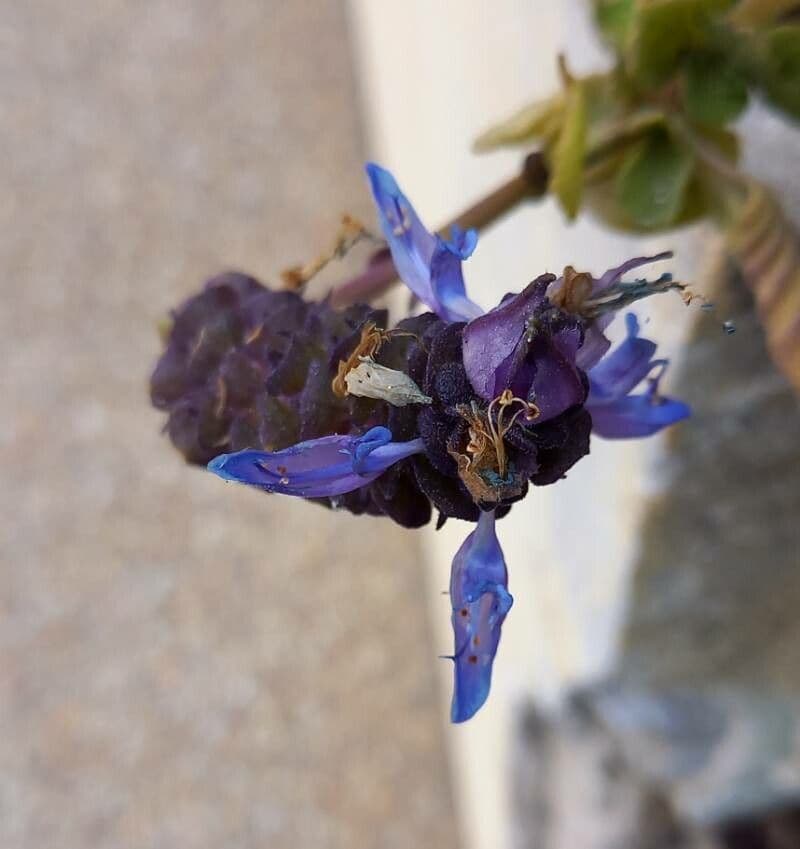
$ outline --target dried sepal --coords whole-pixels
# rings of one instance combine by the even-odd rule
[[[338,362],[337,373],[332,382],[332,391],[337,397],[344,398],[348,393],[346,378],[349,372],[358,366],[362,358],[373,358],[377,353],[382,345],[389,337],[389,333],[385,330],[378,328],[374,322],[368,321],[362,326],[360,338],[356,346],[346,359]]]
[[[418,386],[406,373],[383,366],[369,357],[361,357],[358,365],[348,370],[344,378],[347,393],[354,396],[386,401],[396,407],[401,407],[413,404],[432,404],[432,398],[421,391]]]
[[[364,239],[377,240],[358,219],[348,214],[344,214],[341,219],[340,225],[334,240],[329,248],[307,263],[290,267],[282,271],[280,275],[284,288],[294,291],[302,288],[315,276],[333,260],[342,258],[357,244]]]
[[[388,331],[379,327],[372,321],[367,321],[361,329],[361,336],[356,346],[345,360],[340,360],[337,367],[337,373],[331,384],[332,391],[338,398],[344,398],[348,395],[360,395],[350,390],[347,381],[348,374],[358,367],[363,360],[372,361],[384,344],[394,337],[414,337],[414,334],[404,330],[393,329]],[[381,398],[382,396],[366,395],[362,393],[360,397],[370,397]],[[417,401],[405,403],[431,403],[429,398],[428,401]],[[417,386],[417,391],[420,396],[428,398],[421,393]]]

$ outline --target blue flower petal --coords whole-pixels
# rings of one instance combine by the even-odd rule
[[[372,428],[360,438],[358,440],[352,452],[353,458],[353,469],[360,474],[365,472],[365,466],[369,457],[376,449],[389,444],[392,440],[392,435],[390,429],[380,426]]]
[[[513,599],[507,589],[507,570],[502,551],[495,533],[495,512],[482,512],[476,528],[466,539],[453,559],[450,590],[455,647],[454,652],[454,688],[450,719],[456,724],[472,717],[486,701],[490,690],[493,661],[499,644],[502,624],[513,603]]]
[[[666,359],[653,359],[656,349],[656,343],[638,336],[639,325],[635,315],[630,313],[626,315],[627,338],[589,371],[590,392],[585,405],[592,417],[592,433],[605,438],[632,438],[650,435],[689,416],[692,410],[682,401],[660,397],[658,387],[668,364]],[[649,379],[646,391],[635,395],[629,393],[656,369],[658,373]]]
[[[360,437],[334,435],[306,441],[276,452],[268,452],[250,449],[218,456],[208,464],[208,469],[226,480],[249,484],[271,492],[308,498],[336,496],[352,491],[368,484],[393,464],[423,450],[424,446],[421,438],[401,443],[391,443],[391,431],[382,427],[375,427]]]
[[[399,276],[417,297],[444,320],[453,321],[468,320],[481,313],[480,309],[467,298],[461,268],[461,261],[469,257],[475,248],[477,237],[475,231],[454,230],[451,241],[447,242],[428,231],[389,171],[373,163],[367,163],[366,170],[379,215],[381,226]]]
[[[653,369],[653,359],[656,349],[656,344],[650,340],[638,336],[639,326],[636,317],[632,312],[626,315],[627,339],[590,370],[590,398],[597,401],[618,399],[626,395],[638,385]]]
[[[451,250],[463,260],[468,259],[472,254],[477,246],[478,238],[478,232],[474,229],[465,230],[454,223],[450,228],[450,241],[447,243]]]
[[[594,405],[587,403],[592,419],[592,433],[610,439],[643,437],[651,435],[666,427],[690,416],[691,410],[687,404],[677,400],[657,397],[651,391],[642,394],[630,395],[605,404]]]
[[[468,321],[483,314],[482,309],[467,297],[462,270],[462,254],[454,250],[454,245],[437,238],[437,245],[432,258],[430,271],[433,296],[438,306],[434,308],[438,315],[449,322]]]

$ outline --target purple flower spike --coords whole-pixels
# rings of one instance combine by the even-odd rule
[[[266,491],[309,498],[328,497],[345,494],[369,484],[393,464],[425,449],[421,438],[401,443],[392,442],[392,433],[385,427],[374,427],[360,437],[334,435],[306,441],[277,452],[268,452],[250,449],[217,456],[208,465],[208,469],[224,479],[256,486]]]
[[[513,603],[513,599],[507,589],[507,570],[502,551],[495,533],[495,512],[481,512],[476,529],[467,537],[453,560],[450,589],[455,647],[453,658],[455,666],[451,719],[455,724],[470,719],[486,701],[490,688],[493,661],[499,644],[502,624]]]
[[[477,242],[477,233],[472,230],[466,232],[454,228],[452,241],[448,242],[429,232],[417,215],[413,207],[400,189],[390,172],[370,162],[366,168],[375,202],[378,209],[381,226],[399,276],[418,298],[445,321],[466,321],[481,314],[481,309],[467,298],[461,265],[473,252]]]
[[[667,359],[653,359],[656,349],[656,343],[638,336],[639,324],[634,314],[627,314],[626,319],[628,336],[625,341],[598,363],[589,373],[590,392],[585,404],[592,417],[592,431],[599,436],[612,439],[648,436],[689,416],[691,411],[686,403],[658,396],[658,384],[666,369]],[[628,394],[655,369],[659,369],[656,376],[650,379],[646,392],[635,395]]]
[[[188,462],[204,465],[224,479],[350,511],[356,515],[386,516],[406,528],[423,527],[438,510],[438,528],[450,517],[477,523],[453,559],[450,586],[454,640],[454,686],[450,718],[457,724],[472,718],[487,700],[502,627],[513,604],[504,557],[495,532],[495,522],[533,488],[555,484],[590,450],[591,432],[607,438],[645,437],[691,414],[686,404],[659,396],[658,387],[666,365],[652,341],[640,337],[636,317],[627,316],[627,339],[613,350],[605,332],[612,317],[643,297],[685,287],[666,274],[654,281],[620,279],[636,268],[670,257],[671,253],[631,259],[597,277],[566,265],[562,277],[543,273],[518,294],[508,294],[487,314],[466,296],[462,264],[476,248],[477,233],[452,227],[450,241],[428,231],[388,170],[369,163],[366,168],[385,240],[363,273],[317,304],[292,291],[273,291],[243,273],[223,273],[172,313],[166,349],[150,379],[153,404],[168,413],[168,436]],[[429,310],[389,326],[387,312],[355,301],[378,294],[398,275]]]

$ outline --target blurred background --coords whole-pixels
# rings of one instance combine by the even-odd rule
[[[361,175],[366,154],[344,2],[80,2],[38,2],[3,5],[0,15],[2,110],[3,347],[5,402],[1,440],[7,479],[2,488],[0,843],[3,847],[307,847],[458,845],[443,738],[444,717],[422,587],[424,569],[417,538],[388,523],[353,521],[307,505],[250,496],[185,467],[160,433],[163,418],[149,406],[147,381],[160,349],[157,323],[210,275],[227,268],[244,268],[268,280],[327,245],[345,209],[367,218],[371,208]]]
[[[800,574],[798,401],[767,359],[750,301],[736,289],[708,321],[671,299],[647,305],[646,318],[675,366],[671,379],[698,412],[677,437],[646,446],[599,443],[563,484],[536,494],[499,527],[517,603],[506,624],[490,703],[464,728],[447,725],[451,667],[436,658],[450,649],[447,574],[464,528],[414,534],[383,521],[342,515],[232,487],[185,465],[160,433],[163,417],[148,406],[147,379],[160,350],[158,323],[209,276],[232,267],[269,281],[328,246],[344,211],[373,222],[361,164],[373,157],[394,171],[428,223],[444,220],[517,170],[520,153],[474,157],[469,144],[490,122],[557,87],[556,53],[563,49],[578,74],[609,65],[582,0],[436,0],[302,0],[278,2],[33,0],[0,6],[0,217],[5,280],[0,332],[6,404],[0,434],[5,481],[0,493],[0,847],[243,847],[464,847],[471,849],[709,846],[718,837],[711,825],[791,803],[800,784],[796,745]],[[676,276],[713,282],[728,275],[708,225],[650,238],[620,235],[583,216],[569,229],[553,200],[521,209],[485,237],[467,268],[468,285],[485,307],[538,274],[572,264],[598,273],[632,256],[674,247]],[[800,211],[800,151],[795,130],[756,104],[741,121],[747,167],[778,190],[791,215]],[[727,316],[736,318],[735,338],[719,331]]]

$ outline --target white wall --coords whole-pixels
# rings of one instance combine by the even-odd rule
[[[555,54],[565,50],[573,72],[589,71],[609,62],[594,37],[584,4],[575,0],[404,0],[350,0],[371,156],[391,169],[427,224],[438,225],[519,168],[521,152],[506,152],[478,157],[469,152],[472,139],[491,122],[557,87]],[[610,664],[623,608],[642,497],[653,482],[653,444],[593,442],[591,457],[585,459],[558,485],[536,490],[498,526],[509,569],[515,604],[505,624],[489,703],[473,721],[449,731],[456,796],[468,849],[503,849],[509,845],[507,766],[513,710],[526,695],[555,706],[566,685],[598,675]],[[488,308],[506,291],[517,291],[543,271],[559,273],[566,263],[598,273],[630,256],[672,247],[681,253],[671,269],[680,275],[698,240],[698,233],[681,233],[679,238],[639,239],[608,232],[585,218],[569,228],[553,201],[524,207],[483,238],[466,267],[467,286],[475,299]],[[452,651],[447,589],[450,561],[469,526],[451,520],[443,530],[426,534],[432,562],[429,594],[439,653]],[[675,349],[692,318],[676,296],[662,296],[637,311],[668,354]],[[442,686],[448,700],[452,681],[450,664],[442,661]]]

